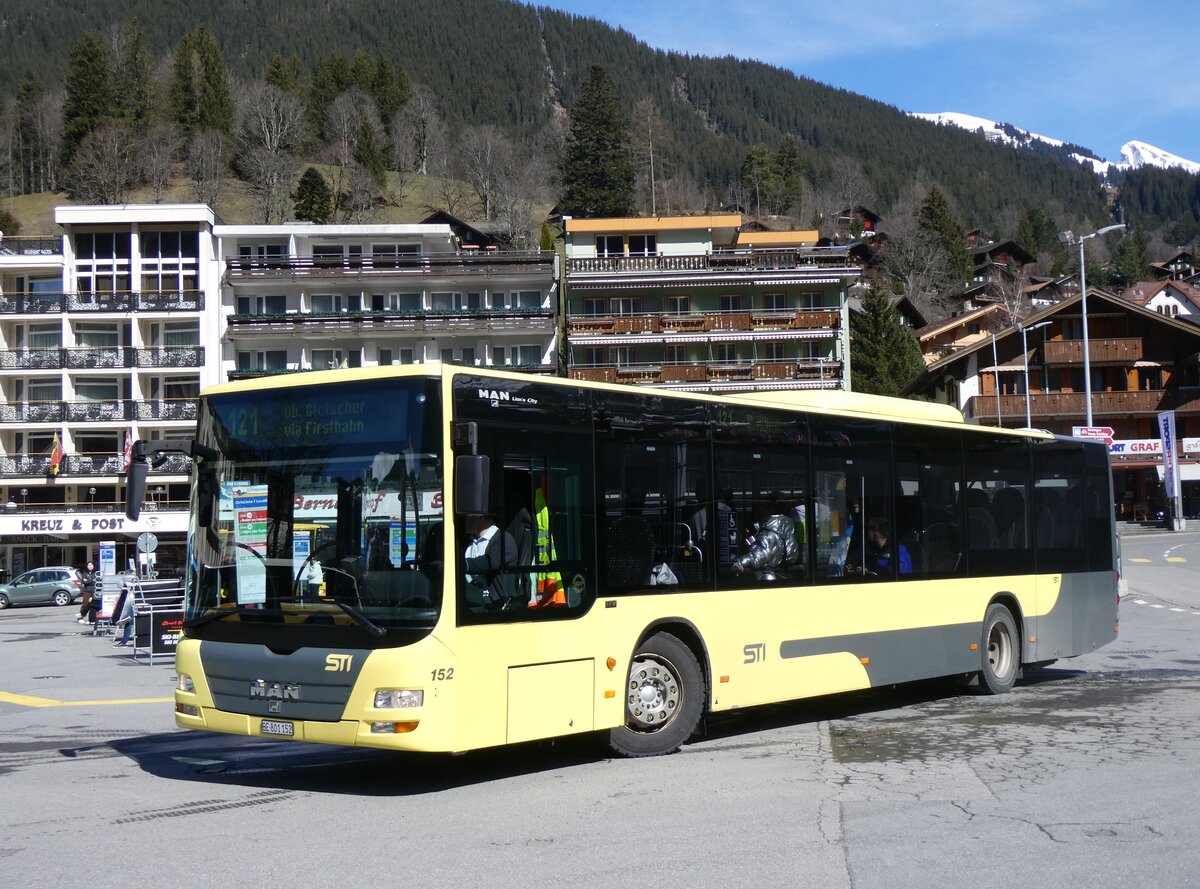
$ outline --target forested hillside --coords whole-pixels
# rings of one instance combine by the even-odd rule
[[[910,213],[932,185],[941,189],[965,225],[1013,236],[1020,218],[1031,207],[1077,230],[1110,221],[1112,197],[1093,172],[985,141],[976,134],[911,118],[892,107],[754,61],[664,53],[600,22],[501,0],[243,0],[7,0],[0,15],[0,93],[8,98],[3,124],[8,149],[4,181],[9,193],[44,189],[79,191],[58,143],[72,131],[60,118],[73,50],[92,31],[109,43],[116,65],[129,48],[127,23],[136,17],[144,42],[150,82],[157,88],[145,117],[172,121],[175,177],[202,169],[192,133],[179,122],[174,82],[179,78],[181,42],[205,26],[228,70],[233,119],[213,155],[247,182],[256,175],[245,140],[247,108],[264,80],[290,94],[304,107],[306,128],[286,148],[297,162],[249,213],[266,217],[292,210],[282,198],[309,162],[346,181],[332,186],[341,207],[352,176],[347,156],[374,173],[378,188],[358,201],[359,212],[402,201],[419,180],[427,201],[466,215],[494,218],[513,198],[482,193],[478,157],[504,150],[522,161],[509,163],[510,190],[525,189],[525,204],[554,204],[568,114],[592,65],[604,67],[624,107],[639,175],[640,211],[693,212],[735,205],[761,215],[786,214],[805,226],[849,204],[865,204],[885,216]],[[1144,229],[1181,242],[1196,236],[1197,207],[1172,180],[1171,200],[1154,200],[1143,185],[1132,209]],[[335,100],[350,91],[355,112],[340,135],[328,116]],[[30,132],[44,141],[42,172],[34,177],[20,175],[31,151]],[[375,81],[384,65],[402,107],[389,111]],[[409,174],[469,182],[465,193]],[[764,170],[760,160],[782,153],[789,169]],[[769,178],[796,180],[788,188],[763,189]],[[201,66],[199,38],[190,63]]]

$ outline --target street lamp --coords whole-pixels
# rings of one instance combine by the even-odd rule
[[[89,498],[89,510],[94,509],[94,496],[96,492],[96,488],[93,486],[88,488]]]
[[[1093,426],[1090,369],[1089,341],[1088,337],[1086,275],[1084,252],[1084,241],[1113,231],[1126,229],[1125,224],[1114,224],[1100,229],[1090,234],[1077,237],[1069,230],[1058,233],[1058,238],[1067,247],[1077,241],[1079,246],[1080,264],[1081,298],[1083,349],[1083,364],[1086,410],[1086,426]]]
[[[22,499],[22,509],[24,509],[26,505],[28,490],[27,488],[22,488],[20,491]]]
[[[1017,321],[1016,327],[1020,331],[1022,338],[1024,370],[1024,380],[1026,415],[1026,428],[1031,428],[1031,403],[1029,385],[1027,339],[1026,335],[1028,331],[1046,327],[1050,325],[1051,321],[1043,321],[1027,327]]]

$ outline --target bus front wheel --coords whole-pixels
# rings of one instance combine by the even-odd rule
[[[1020,667],[1020,641],[1015,620],[1007,607],[994,603],[988,608],[983,625],[982,638],[983,645],[979,689],[988,694],[1001,694],[1009,691],[1014,686]]]
[[[693,652],[674,635],[658,632],[643,642],[634,656],[625,689],[625,725],[611,730],[609,740],[612,749],[625,756],[634,757],[660,755],[675,752],[695,729],[700,719],[704,701],[704,686],[702,672]]]

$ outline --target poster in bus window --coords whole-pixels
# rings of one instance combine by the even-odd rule
[[[393,567],[399,567],[404,563],[406,555],[415,554],[416,536],[416,524],[410,521],[402,523],[398,521],[390,521],[389,526],[389,560]]]
[[[311,531],[305,530],[294,531],[293,544],[293,554],[292,575],[293,579],[300,577],[302,570],[312,551]]]
[[[238,581],[238,604],[261,604],[266,602],[266,584],[265,561],[267,534],[267,485],[256,485],[235,490],[232,497],[234,517],[235,564]]]

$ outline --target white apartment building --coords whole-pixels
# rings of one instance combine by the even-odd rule
[[[136,524],[124,518],[125,443],[138,438],[187,438],[193,434],[199,390],[229,379],[330,368],[445,361],[557,373],[558,262],[552,252],[475,251],[458,245],[448,225],[225,226],[205,204],[59,206],[54,217],[62,233],[38,238],[0,237],[0,495],[0,579],[43,565],[83,565],[105,540],[115,542],[118,568],[135,556],[134,539],[147,530],[157,535],[159,568],[179,570],[184,564],[189,465],[174,456],[150,472],[146,507]]]

